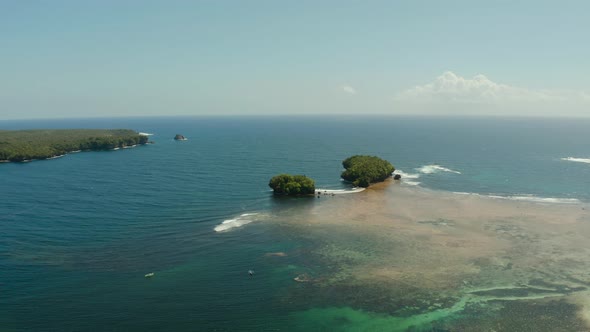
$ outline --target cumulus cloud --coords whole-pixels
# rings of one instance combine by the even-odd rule
[[[353,95],[358,93],[357,92],[356,89],[351,86],[347,85],[342,85],[344,86],[341,86],[342,91],[346,92],[345,93]]]
[[[585,99],[584,94],[577,92],[542,90],[535,90],[523,88],[497,83],[480,74],[469,79],[457,75],[450,71],[446,71],[432,82],[426,84],[413,87],[395,95],[395,99],[399,101],[422,102],[441,102],[464,103],[481,103],[530,102],[572,101],[573,98],[578,100]]]

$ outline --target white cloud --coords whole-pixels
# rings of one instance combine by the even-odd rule
[[[347,85],[342,85],[344,86],[341,86],[342,91],[346,92],[344,93],[353,94],[351,95],[357,94],[357,93],[356,89],[351,86]]]
[[[459,76],[448,70],[428,84],[413,87],[395,95],[396,101],[417,102],[437,102],[473,104],[473,103],[492,104],[511,102],[553,102],[578,100],[579,101],[587,99],[588,95],[580,92],[543,90],[535,90],[523,88],[497,83],[480,74],[470,79]]]

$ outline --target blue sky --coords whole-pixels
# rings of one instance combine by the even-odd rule
[[[0,1],[0,119],[28,118],[156,115],[265,114],[398,114],[549,115],[590,116],[590,18],[590,2],[580,1],[208,1]]]

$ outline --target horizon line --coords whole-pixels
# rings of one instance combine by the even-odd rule
[[[377,117],[404,118],[477,118],[514,119],[590,119],[590,115],[586,116],[580,115],[515,115],[473,114],[418,114],[402,113],[398,114],[376,113],[359,114],[343,113],[329,113],[303,114],[287,113],[285,114],[184,114],[162,115],[116,115],[73,117],[57,116],[59,117],[36,117],[18,118],[0,119],[0,122],[42,120],[40,121],[79,120],[106,119],[129,119],[152,118],[249,118],[315,118],[341,117],[351,118],[368,117],[373,118]]]

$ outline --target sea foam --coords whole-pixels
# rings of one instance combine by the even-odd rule
[[[246,225],[254,221],[256,221],[256,217],[259,213],[245,213],[235,218],[225,220],[220,224],[213,229],[217,232],[221,232],[226,231]]]
[[[540,197],[531,195],[513,196],[489,195],[484,195],[475,193],[461,192],[453,192],[454,194],[463,195],[467,195],[474,196],[491,198],[496,199],[510,200],[517,201],[523,201],[537,203],[544,203],[567,204],[577,204],[582,202],[579,199],[571,198],[564,198],[544,197]]]
[[[418,170],[418,171],[425,174],[431,174],[441,172],[446,172],[458,174],[461,174],[461,172],[450,169],[439,165],[434,164],[432,165],[426,165],[416,169]]]
[[[409,185],[413,186],[417,186],[421,184],[421,182],[415,181],[409,181],[405,180],[407,181],[403,181],[403,183]]]
[[[580,203],[580,200],[572,198],[558,198],[546,197],[526,196],[497,196],[497,198],[513,200],[520,201],[524,201],[540,203],[549,203],[570,204],[575,204]]]
[[[393,172],[394,175],[399,174],[401,177],[402,182],[407,185],[416,186],[420,184],[422,182],[407,180],[410,179],[414,180],[419,178],[421,174],[418,174],[406,173],[401,170],[397,169]]]
[[[356,188],[346,189],[324,189],[316,188],[316,193],[320,192],[318,193],[329,195],[334,195],[349,194],[361,192],[365,190],[367,188],[358,187],[354,187]]]
[[[408,173],[403,172],[402,170],[396,169],[393,174],[399,174],[402,178],[403,179],[416,179],[420,177],[420,174],[416,174]]]
[[[571,157],[567,157],[565,158],[561,158],[561,160],[574,162],[585,163],[589,163],[590,165],[590,158],[581,158]]]

